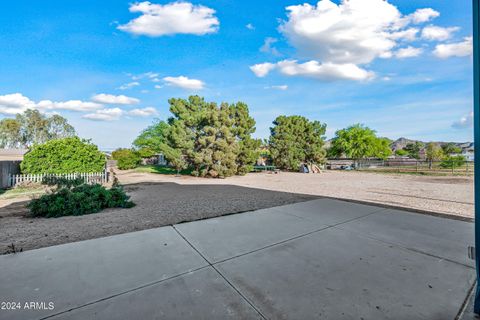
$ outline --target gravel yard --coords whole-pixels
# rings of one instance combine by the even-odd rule
[[[473,176],[430,176],[347,171],[326,171],[321,174],[283,173],[275,174],[262,173],[250,174],[243,177],[232,177],[225,180],[211,179],[201,179],[188,176],[177,177],[128,171],[118,173],[119,180],[123,183],[129,183],[143,181],[169,181],[184,184],[225,184],[279,191],[330,197],[343,199],[363,201],[404,208],[464,217],[473,219],[474,199]]]
[[[469,219],[473,217],[473,177],[423,176],[336,171],[328,171],[321,174],[281,173],[277,174],[259,173],[225,179],[208,179],[185,176],[180,177],[132,171],[120,171],[117,176],[137,206],[131,209],[109,209],[97,214],[74,217],[64,217],[55,219],[37,218],[27,218],[25,204],[28,197],[0,200],[0,253],[6,253],[12,249],[8,247],[13,243],[16,249],[28,250],[48,246],[152,228],[176,223],[265,208],[314,199],[321,196],[375,203],[434,213],[445,214]]]
[[[26,202],[13,202],[9,200],[8,204],[0,209],[0,254],[10,252],[12,242],[17,250],[27,250],[66,243],[153,228],[176,223],[213,217],[228,214],[254,210],[315,199],[315,196],[255,189],[229,185],[187,185],[165,182],[128,184],[125,189],[137,205],[132,209],[108,209],[96,214],[72,217],[52,218],[29,218],[25,217],[28,212],[25,206]]]

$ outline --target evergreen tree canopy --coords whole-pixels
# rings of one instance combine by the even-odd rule
[[[301,163],[323,163],[326,153],[324,149],[326,125],[316,121],[310,121],[306,118],[301,116],[280,116],[275,119],[273,128],[270,128],[271,134],[269,142],[269,149],[274,163],[278,167],[289,170],[297,170]]]
[[[139,148],[147,147],[163,153],[168,162],[179,170],[189,167],[193,168],[192,174],[199,176],[226,177],[237,174],[244,174],[249,171],[256,160],[258,155],[257,151],[260,141],[252,138],[251,134],[255,132],[255,120],[250,117],[247,105],[240,102],[233,104],[223,103],[218,106],[216,103],[205,101],[201,96],[191,96],[187,99],[169,99],[171,115],[167,123],[160,121],[145,129],[135,141],[134,145]]]
[[[239,144],[237,157],[236,161],[237,165],[237,173],[241,175],[245,174],[251,171],[255,162],[258,158],[260,153],[259,149],[261,144],[261,140],[252,138],[251,136],[255,131],[255,121],[249,114],[248,106],[243,101],[229,106],[231,116],[234,118],[234,122],[233,131]]]

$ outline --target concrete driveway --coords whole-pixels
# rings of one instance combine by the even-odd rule
[[[473,264],[467,257],[467,247],[473,244],[473,223],[328,199],[320,199],[290,205],[97,239],[44,248],[0,257],[0,301],[14,303],[18,310],[0,310],[0,319],[275,319],[455,319],[474,283],[475,275]],[[13,304],[1,304],[11,309]]]

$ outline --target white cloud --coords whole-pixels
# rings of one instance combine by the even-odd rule
[[[267,89],[271,89],[280,90],[284,91],[288,89],[288,85],[271,85],[273,86],[268,86],[264,88]]]
[[[123,85],[117,88],[117,89],[121,90],[125,90],[130,89],[136,86],[139,86],[140,84],[139,82],[135,81],[133,82],[131,82]]]
[[[423,51],[423,49],[421,48],[416,48],[411,46],[407,46],[409,47],[399,49],[394,53],[395,57],[402,59],[405,58],[416,57],[420,55]]]
[[[37,105],[33,101],[19,93],[15,93],[13,94],[9,94],[0,96],[0,113],[7,115],[14,115],[22,112],[28,109],[35,109]]]
[[[146,78],[154,79],[155,78],[159,76],[159,74],[157,73],[151,72],[147,72],[142,74],[136,75],[129,74],[132,80],[137,81],[135,80],[140,80]]]
[[[128,112],[129,115],[134,116],[146,117],[154,115],[157,115],[158,113],[156,109],[152,107],[147,107],[145,108],[133,109],[129,111]]]
[[[215,15],[215,10],[201,5],[194,5],[188,2],[174,2],[163,5],[146,2],[135,3],[130,6],[129,11],[133,13],[138,11],[142,15],[132,20],[126,24],[116,27],[120,30],[138,35],[145,35],[154,37],[177,34],[187,34],[202,35],[216,32],[219,27],[219,21]]]
[[[92,101],[104,104],[108,104],[127,105],[137,104],[141,101],[139,99],[122,95],[114,96],[116,95],[106,94],[96,94],[98,95],[94,95],[91,99]]]
[[[245,27],[250,30],[255,30],[255,27],[252,25],[254,24],[248,23]]]
[[[108,108],[104,109],[98,110],[94,113],[87,114],[81,117],[83,118],[96,121],[112,121],[117,120],[121,117],[124,112],[122,109],[118,108]]]
[[[436,57],[444,59],[455,56],[458,57],[470,56],[473,52],[473,48],[472,37],[465,37],[463,41],[461,42],[445,44],[440,44],[436,46],[433,52]]]
[[[92,111],[103,107],[103,105],[98,103],[78,100],[73,100],[57,102],[46,100],[35,102],[20,93],[14,93],[0,96],[0,114],[13,115],[23,112],[28,109],[36,109],[44,112],[47,110],[59,110],[82,111]]]
[[[418,28],[407,28],[409,29],[393,32],[390,34],[389,38],[395,40],[401,40],[414,41],[419,30]]]
[[[424,28],[423,29],[421,35],[422,38],[427,40],[434,41],[443,41],[448,39],[451,38],[452,34],[460,29],[458,28],[460,27],[447,27],[447,28],[431,25]]]
[[[322,80],[338,80],[342,79],[347,80],[368,80],[374,78],[374,73],[361,68],[354,64],[348,64],[320,63],[314,60],[299,64],[296,60],[284,60],[277,63],[278,70],[283,74],[289,76],[301,76],[310,77]]]
[[[268,38],[265,38],[264,43],[260,49],[260,51],[266,53],[270,53],[274,55],[280,55],[278,51],[275,47],[271,46],[275,43],[278,42],[278,39],[270,37],[266,37]]]
[[[368,63],[380,56],[392,50],[397,43],[389,37],[393,30],[398,31],[395,25],[399,23],[402,16],[395,6],[383,0],[357,0],[343,1],[338,5],[328,0],[321,0],[314,6],[307,4],[286,7],[288,20],[280,26],[280,30],[292,45],[299,50],[302,55],[322,61],[337,63],[352,63],[359,64]]]
[[[164,87],[165,86],[159,85],[155,85],[154,88],[156,89],[160,89]]]
[[[254,74],[258,77],[264,77],[272,70],[276,67],[275,64],[266,62],[268,63],[266,63],[256,64],[252,66],[249,67]]]
[[[361,68],[354,64],[348,64],[320,63],[317,61],[313,60],[303,63],[298,63],[297,60],[285,60],[277,62],[276,64],[268,63],[255,65],[250,67],[257,77],[263,77],[276,68],[281,74],[289,76],[300,76],[314,78],[322,80],[355,80],[359,81],[364,80],[368,80],[374,78],[374,73]]]
[[[473,126],[473,111],[468,114],[464,116],[458,121],[457,121],[452,124],[452,128],[459,129],[472,128]]]
[[[59,110],[80,111],[78,112],[86,111],[90,111],[98,109],[103,107],[103,105],[98,103],[92,102],[87,102],[79,100],[71,100],[63,102],[55,102],[48,100],[43,100],[37,103],[36,108],[40,110]]]
[[[341,0],[336,2],[329,0],[320,0],[314,5],[307,3],[286,7],[287,15],[286,20],[280,23],[279,30],[296,51],[296,55],[306,62],[298,64],[297,59],[289,59],[275,63],[264,63],[256,64],[250,67],[257,77],[264,77],[276,68],[283,75],[312,77],[324,80],[346,79],[351,80],[367,80],[374,77],[374,73],[362,67],[379,58],[385,59],[414,57],[420,55],[424,50],[420,47],[412,47],[405,43],[419,40],[418,35],[422,26],[417,26],[438,17],[441,13],[431,8],[418,9],[413,13],[405,15],[394,5],[386,0]],[[275,38],[267,38],[261,52],[271,52]],[[432,37],[432,32],[427,29],[424,35]],[[443,28],[449,32],[455,32],[454,28]]]
[[[407,16],[409,20],[416,24],[427,22],[439,16],[440,14],[439,12],[433,9],[429,8],[423,8],[421,9],[417,9],[414,13]]]
[[[187,77],[183,76],[173,77],[168,77],[163,78],[163,79],[167,84],[172,86],[179,87],[185,89],[196,90],[200,90],[204,88],[205,84],[203,81],[195,79],[191,79]]]

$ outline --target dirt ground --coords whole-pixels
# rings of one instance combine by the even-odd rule
[[[118,171],[117,176],[137,206],[131,209],[109,209],[97,214],[53,219],[26,217],[27,211],[25,207],[29,197],[0,200],[0,254],[10,252],[12,242],[17,250],[28,250],[48,246],[152,228],[165,225],[276,206],[308,200],[323,196],[369,202],[417,210],[469,218],[473,218],[473,177],[422,176],[338,171],[328,171],[321,174],[281,173],[276,174],[262,173],[249,174],[243,177],[233,177],[226,179],[208,179],[183,176],[163,175],[130,171]]]
[[[147,182],[126,185],[125,190],[131,197],[136,206],[129,209],[108,209],[96,214],[55,218],[30,218],[26,216],[28,212],[25,207],[26,201],[20,202],[11,202],[0,209],[0,254],[12,252],[12,242],[16,250],[28,250],[66,243],[153,228],[177,223],[254,210],[315,199],[315,196],[256,189],[230,185],[186,185],[168,182]]]
[[[117,176],[123,184],[145,181],[168,181],[183,184],[226,184],[277,191],[306,194],[370,202],[416,210],[473,218],[474,210],[474,196],[473,177],[459,176],[428,176],[347,171],[339,171],[334,170],[316,174],[291,173],[283,172],[277,174],[261,173],[253,173],[242,177],[238,176],[229,178],[224,180],[195,178],[188,176],[177,177],[131,171],[119,171]]]

